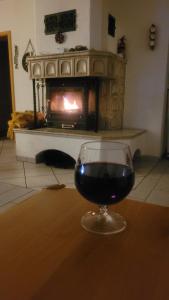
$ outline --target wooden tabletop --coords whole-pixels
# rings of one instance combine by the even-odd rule
[[[96,207],[82,198],[75,190],[67,189],[60,190],[44,190],[0,216],[0,300],[25,300],[29,299],[38,300],[65,300],[69,299],[80,300],[101,300],[105,299],[120,300],[169,300],[169,208],[157,206],[129,200],[125,200],[109,208],[121,213],[126,219],[128,223],[127,230],[116,235],[102,236],[86,232],[80,225],[81,216],[89,209]]]

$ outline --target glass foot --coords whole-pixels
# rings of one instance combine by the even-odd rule
[[[125,220],[120,214],[113,212],[107,212],[107,209],[103,208],[100,208],[100,212],[97,213],[92,211],[86,213],[81,219],[81,224],[84,229],[90,232],[103,235],[115,234],[121,232],[126,229],[127,224]]]

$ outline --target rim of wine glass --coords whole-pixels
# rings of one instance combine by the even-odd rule
[[[99,143],[102,144],[100,143],[109,144],[114,144],[114,147],[116,144],[116,147],[108,148],[105,147],[101,148],[103,147],[100,148],[92,146],[87,147],[87,149],[92,150],[104,150],[108,151],[115,150],[119,150],[128,149],[130,152],[130,146],[127,144],[119,142],[114,142],[110,140],[97,140],[99,141],[95,140],[97,141],[92,141],[86,142],[81,145],[81,148],[83,148],[87,146],[88,145]]]

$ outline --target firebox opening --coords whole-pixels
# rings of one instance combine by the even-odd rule
[[[58,150],[52,149],[47,149],[49,150],[45,150],[38,153],[35,158],[36,163],[45,163],[46,165],[60,168],[69,169],[73,169],[75,165],[76,161],[69,155],[68,154]]]
[[[69,113],[69,114],[74,112],[77,113],[82,113],[83,109],[82,108],[82,93],[80,89],[70,88],[65,89],[61,88],[56,88],[51,94],[49,101],[48,100],[49,105],[49,109],[51,112],[60,113]]]
[[[46,83],[47,110],[47,124],[49,127],[64,128],[80,129],[91,130],[96,130],[97,126],[97,117],[98,113],[97,109],[98,105],[97,104],[96,79],[66,78],[60,79],[48,79]]]

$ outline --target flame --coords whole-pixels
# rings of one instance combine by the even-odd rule
[[[64,101],[64,109],[67,110],[74,110],[79,109],[79,108],[75,100],[74,100],[72,105],[66,97],[63,97]]]

